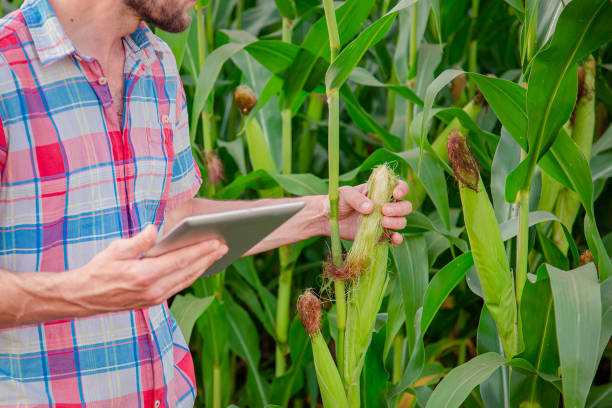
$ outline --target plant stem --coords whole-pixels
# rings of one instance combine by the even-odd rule
[[[236,9],[236,13],[235,17],[236,23],[236,27],[238,30],[242,29],[242,20],[244,5],[244,0],[240,0],[237,2]]]
[[[522,293],[526,280],[528,261],[528,237],[529,226],[528,222],[530,188],[528,188],[519,190],[519,226],[517,240],[516,267],[516,291],[517,303],[520,305]],[[525,155],[524,151],[521,155]]]
[[[473,33],[477,23],[477,19],[479,14],[479,6],[480,0],[472,0],[472,19],[470,29],[470,36],[472,39],[469,46],[468,63],[468,72],[477,72],[478,70],[477,62],[478,44],[478,39],[473,37]],[[468,83],[468,98],[471,99],[473,98],[476,92],[476,84],[471,78]]]
[[[392,384],[398,384],[402,377],[402,366],[403,348],[404,338],[402,334],[397,334],[393,342],[393,356],[392,379]]]
[[[312,161],[316,144],[316,128],[313,130],[310,129],[311,123],[315,123],[320,121],[322,117],[324,102],[323,97],[319,94],[312,93],[309,97],[309,101],[306,114],[307,118],[303,122],[303,126],[302,135],[299,142],[298,161],[298,173],[307,173],[312,165]]]
[[[277,338],[275,368],[275,373],[277,377],[286,373],[286,362],[285,357],[287,349],[289,322],[289,312],[291,295],[292,275],[291,254],[292,256],[292,246],[282,246],[279,250],[280,265],[281,269],[279,280],[278,298],[276,322],[276,332]],[[292,170],[292,113],[290,108],[286,108],[281,111],[282,123],[282,174],[291,174]],[[291,43],[292,29],[292,22],[284,17],[282,20],[282,41]]]
[[[339,175],[339,89],[326,89],[328,99],[329,109],[328,138],[328,160],[329,171],[330,229],[333,265],[339,266],[343,264],[342,249],[340,239],[338,219]],[[336,355],[339,368],[344,366],[344,333],[346,321],[346,302],[344,281],[334,280],[337,315],[338,339],[336,346]],[[340,47],[340,43],[333,0],[323,0],[325,15],[330,43],[331,63],[335,61]]]
[[[203,7],[196,7],[196,19],[199,66],[201,69],[205,62],[206,57],[207,35],[203,13]],[[203,144],[205,153],[213,151],[213,138],[210,119],[211,115],[206,108],[201,113],[203,136]],[[215,186],[209,182],[207,194],[210,197],[214,196],[215,192]],[[208,11],[207,13],[207,19],[208,17]]]
[[[222,404],[221,397],[221,368],[219,365],[215,365],[213,369],[213,408],[221,408]]]

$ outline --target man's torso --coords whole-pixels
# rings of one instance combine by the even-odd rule
[[[62,271],[83,266],[114,239],[131,236],[152,223],[160,227],[166,209],[193,195],[199,185],[186,135],[186,118],[177,118],[185,100],[176,101],[182,90],[174,60],[168,49],[144,26],[125,40],[125,68],[121,85],[109,87],[109,80],[98,63],[77,53],[65,37],[46,0],[27,0],[22,9],[0,21],[0,171],[0,268],[15,271]],[[0,406],[153,406],[156,400],[161,406],[189,406],[195,394],[190,356],[183,339],[164,304],[150,309],[102,315],[87,319],[73,319],[0,331]],[[124,127],[116,114],[125,111]],[[119,96],[124,107],[112,101]]]

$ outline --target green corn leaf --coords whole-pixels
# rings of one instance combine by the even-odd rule
[[[368,71],[366,69],[359,67],[355,67],[348,77],[353,82],[366,86],[384,88],[388,89],[416,105],[423,106],[423,102],[415,92],[410,87],[403,85],[385,84],[381,82]]]
[[[421,333],[424,335],[444,301],[452,291],[464,278],[466,273],[474,264],[473,258],[471,252],[467,252],[454,259],[434,275],[425,293],[424,298],[421,325]]]
[[[311,174],[300,174],[284,175],[268,172],[265,170],[261,169],[252,172],[244,176],[239,176],[230,184],[226,186],[217,193],[216,198],[223,199],[231,199],[238,198],[247,187],[255,190],[268,189],[272,189],[278,186],[290,194],[300,196],[326,194],[328,188],[326,182]]]
[[[221,70],[226,61],[240,51],[244,49],[250,52],[253,57],[273,73],[278,74],[284,71],[290,62],[292,62],[297,54],[297,47],[291,44],[278,41],[269,40],[261,41],[246,40],[243,35],[244,42],[238,43],[229,43],[221,46],[210,53],[201,69],[196,82],[196,90],[193,99],[193,104],[190,123],[192,135],[192,141],[199,115],[204,109],[207,100],[213,88]]]
[[[502,124],[524,150],[527,150],[527,140],[526,136],[527,122],[527,116],[525,106],[526,90],[518,84],[502,79],[489,77],[484,75],[471,73],[470,77],[476,84],[488,103],[494,111]]]
[[[288,406],[289,401],[292,396],[303,387],[303,365],[307,362],[313,359],[310,341],[297,315],[293,321],[290,328],[289,343],[292,364],[288,372],[284,375],[275,379],[271,386],[270,395],[270,400],[284,407]]]
[[[261,375],[258,368],[260,359],[259,338],[257,330],[246,311],[236,304],[228,293],[224,290],[223,295],[227,310],[227,314],[223,324],[228,324],[230,332],[229,341],[230,346],[234,352],[246,361],[249,371],[253,378],[255,384],[257,399],[262,406],[268,404],[268,384]]]
[[[420,212],[414,211],[405,217],[407,221],[407,225],[402,232],[411,234],[431,231],[446,239],[450,243],[454,245],[463,252],[468,252],[469,250],[466,241],[456,236],[460,233],[460,231],[454,232],[456,231],[451,232],[441,228],[432,222],[432,220]],[[433,248],[429,247],[430,251]]]
[[[527,280],[523,293],[521,303],[521,320],[525,350],[517,356],[530,362],[536,371],[545,374],[556,376],[560,364],[556,333],[554,304],[549,281],[540,273],[536,282],[532,283]],[[517,381],[517,386],[520,390],[513,392],[513,404],[518,405],[530,403],[536,403],[543,407],[557,407],[559,400],[559,393],[557,389],[538,375],[529,375],[519,374]]]
[[[302,49],[287,72],[283,89],[285,97],[285,106],[292,106],[303,89],[308,91],[317,84],[323,81],[330,56],[330,48],[326,22],[323,16],[311,27],[302,45]],[[341,46],[350,40],[359,30],[361,26],[368,16],[375,0],[349,0],[336,10],[336,18]]]
[[[368,49],[380,41],[387,33],[393,24],[398,12],[416,2],[418,0],[402,0],[395,8],[361,32],[358,37],[354,40],[342,51],[328,68],[325,79],[325,83],[328,90],[341,88],[339,87],[343,85]]]
[[[548,265],[546,267],[553,296],[557,337],[562,374],[564,405],[569,408],[577,408],[585,405],[589,389],[596,371],[601,329],[601,305],[600,290],[597,280],[595,267],[592,263],[570,271],[563,271]]]
[[[393,151],[400,151],[402,147],[402,142],[398,137],[390,133],[373,119],[360,104],[350,88],[345,85],[340,89],[340,94],[345,104],[347,112],[356,125],[365,131],[377,134],[381,139],[385,147]]]
[[[297,17],[297,13],[296,6],[293,0],[274,0],[274,4],[275,3],[282,17],[287,18],[285,19],[293,20]]]
[[[187,344],[189,344],[192,332],[197,320],[208,308],[214,299],[214,296],[199,298],[191,294],[187,294],[185,295],[177,295],[174,299],[170,311],[174,317],[184,337]]]
[[[361,403],[361,407],[366,408],[377,408],[383,406],[382,395],[382,391],[386,388],[389,377],[389,373],[385,370],[384,362],[380,357],[383,351],[386,334],[386,325],[378,332],[373,334],[372,339],[367,351],[361,379],[361,392],[363,396]]]
[[[440,0],[428,0],[431,6],[431,8],[434,14],[435,24],[437,32],[437,33],[441,33],[442,26],[441,25],[441,15],[440,4]],[[441,40],[441,34],[440,36],[440,42]]]
[[[421,120],[414,120],[415,126],[415,132],[410,131],[413,135],[413,139],[420,145],[419,156],[419,162],[417,170],[417,174],[420,176],[420,172],[422,160],[423,152],[427,143],[427,139],[426,136],[428,127],[432,117],[431,112],[435,98],[442,89],[457,76],[463,73],[463,71],[450,69],[441,73],[427,88],[425,95]]]
[[[480,384],[480,394],[483,400],[485,407],[509,407],[510,398],[509,391],[509,372],[507,367],[501,366],[487,379]],[[495,323],[485,304],[482,308],[477,331],[477,348],[478,354],[483,354],[489,352],[494,352],[501,355],[503,352],[501,343]]]
[[[389,286],[390,290],[389,298],[387,308],[387,314],[388,316],[386,328],[386,337],[383,352],[383,359],[386,359],[393,341],[403,325],[405,321],[405,315],[402,296],[402,291],[398,281],[398,274],[391,274],[390,282]]]
[[[459,408],[475,387],[491,376],[491,374],[507,362],[500,354],[490,352],[478,356],[466,363],[453,369],[438,385],[434,390],[426,406],[428,408]]]
[[[612,279],[607,279],[600,285],[602,309],[602,324],[599,345],[599,351],[597,361],[599,361],[612,335]]]
[[[450,215],[447,190],[444,172],[440,168],[431,154],[425,154],[423,161],[423,171],[420,179],[444,222],[445,226],[450,229]],[[341,176],[340,180],[344,182],[353,180],[360,171],[367,171],[379,164],[401,160],[408,165],[415,171],[418,165],[418,148],[398,153],[383,149],[379,149],[371,155],[357,168],[348,173]]]
[[[586,405],[587,408],[612,408],[612,383],[607,384],[599,386],[595,386],[591,388],[589,394]]]
[[[497,147],[491,168],[491,194],[496,218],[499,224],[510,219],[511,213],[511,205],[505,201],[504,197],[506,180],[507,176],[516,166],[520,161],[520,149],[519,144],[515,143],[508,131],[502,127],[500,140]]]
[[[533,61],[526,101],[528,119],[527,136],[529,147],[528,157],[524,160],[529,164],[519,166],[509,177],[514,179],[506,193],[506,198],[513,202],[519,189],[527,188],[531,180],[535,164],[541,156],[547,152],[564,123],[569,119],[576,99],[577,87],[576,62],[580,60],[612,38],[612,27],[609,23],[612,19],[612,3],[608,0],[580,0],[569,3],[559,18],[555,32],[548,47],[537,55]]]
[[[401,245],[391,247],[392,254],[398,272],[399,282],[402,293],[405,317],[408,346],[411,351],[414,347],[416,339],[415,328],[415,314],[418,309],[422,307],[425,293],[429,282],[429,267],[427,258],[423,256],[427,251],[425,240],[422,235],[416,235],[412,236],[406,236]]]
[[[183,31],[179,33],[170,33],[157,28],[154,33],[161,38],[168,45],[172,51],[175,58],[177,67],[180,69],[186,49],[188,40],[189,33],[189,29]]]

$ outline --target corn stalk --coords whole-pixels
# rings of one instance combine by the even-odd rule
[[[293,267],[291,263],[292,251],[292,246],[284,246],[279,248],[280,270],[277,308],[276,323],[276,331],[277,339],[275,365],[275,374],[278,377],[286,373],[286,360],[289,324],[289,315]],[[282,174],[291,174],[292,170],[292,112],[290,107],[286,107],[281,111],[282,125]],[[292,21],[285,17],[282,17],[282,41],[290,43],[292,35]]]
[[[329,110],[328,133],[328,161],[329,171],[330,229],[332,256],[332,262],[334,266],[339,267],[343,264],[342,248],[340,240],[338,217],[339,181],[339,89],[326,89],[328,100]],[[343,280],[335,278],[334,282],[337,316],[338,338],[336,348],[336,355],[339,366],[343,367],[344,357],[344,344],[346,313],[345,285]],[[330,43],[331,63],[335,62],[340,46],[340,42],[333,0],[323,0],[325,15]]]

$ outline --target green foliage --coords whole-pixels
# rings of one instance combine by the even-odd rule
[[[320,275],[330,246],[326,238],[315,238],[296,245],[282,260],[277,251],[241,259],[218,276],[199,281],[172,301],[171,310],[193,351],[198,385],[197,407],[248,406],[346,406],[359,400],[361,406],[496,407],[533,406],[612,407],[611,373],[612,283],[610,204],[612,165],[612,69],[612,3],[608,0],[537,1],[455,0],[350,0],[334,3],[340,48],[332,54],[324,9],[320,0],[202,0],[191,31],[179,34],[157,33],[172,47],[187,93],[193,153],[206,178],[206,151],[216,150],[225,168],[226,181],[202,188],[200,195],[223,200],[328,194],[330,184],[355,185],[365,181],[373,168],[387,162],[410,184],[414,210],[407,218],[403,244],[391,248],[392,261],[379,258],[389,271],[389,282],[380,298],[372,299],[373,331],[360,340],[358,398],[325,387],[320,393],[315,366],[328,365],[328,384],[341,382],[346,373],[335,368],[330,338],[338,341],[338,306],[328,300],[339,297]],[[444,149],[450,129],[461,130],[481,164],[479,194],[457,187]],[[296,295],[312,287],[322,289],[324,329],[312,344],[295,315]],[[287,340],[276,335],[280,264],[293,268],[289,300]],[[573,114],[578,94],[577,68],[591,55],[596,66],[594,99]],[[244,118],[234,104],[233,90],[244,83],[253,89],[259,103]],[[326,96],[332,100],[337,144],[329,150]],[[594,141],[590,154],[573,130],[576,117],[590,120],[580,133]],[[579,267],[579,255],[589,249],[595,264]],[[329,154],[338,154],[338,168],[328,172]],[[562,216],[558,208],[571,203],[574,217]],[[3,13],[10,12],[20,2],[4,0]],[[274,370],[280,355],[287,361],[283,373]],[[281,127],[281,111],[290,116],[290,126]],[[288,169],[283,149],[295,164]],[[291,144],[280,145],[289,132]]]

